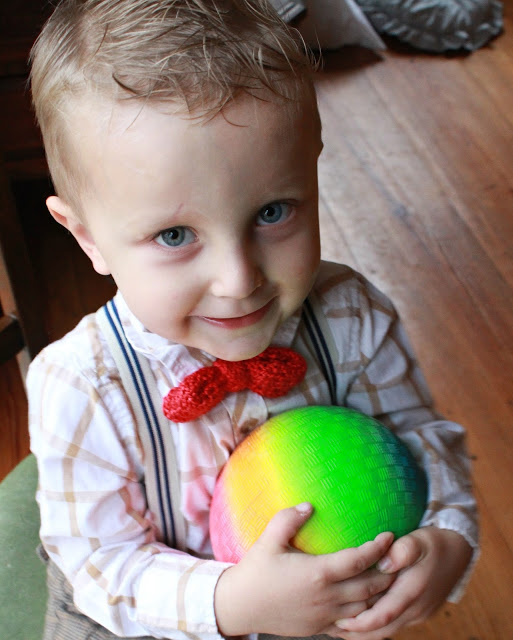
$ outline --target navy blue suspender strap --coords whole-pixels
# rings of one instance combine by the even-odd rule
[[[156,382],[147,359],[138,355],[127,339],[119,315],[115,302],[111,300],[98,311],[97,318],[119,371],[122,383],[132,407],[136,420],[138,432],[144,452],[145,460],[145,486],[148,505],[154,516],[163,541],[174,548],[185,550],[185,524],[180,508],[180,485],[175,450],[169,423],[160,410],[162,400],[158,394]]]
[[[335,351],[335,346],[332,339],[332,335],[325,316],[316,298],[313,293],[304,301],[302,318],[317,359],[328,385],[332,405],[337,405],[337,397],[336,392],[337,388],[336,373],[335,367],[332,356]]]

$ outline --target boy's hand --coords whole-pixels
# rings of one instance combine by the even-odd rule
[[[423,621],[436,611],[445,600],[469,563],[472,553],[471,548],[462,536],[452,531],[439,529],[434,527],[427,527],[415,531],[395,541],[386,555],[377,565],[384,572],[397,574],[397,579],[388,591],[368,610],[355,617],[339,620],[338,624],[345,640],[380,640],[397,632],[400,628]]]
[[[289,542],[313,512],[310,504],[304,504],[280,512],[273,518],[262,535],[239,563],[225,571],[219,579],[215,594],[215,608],[218,627],[224,636],[248,634],[254,632],[293,636],[307,636],[325,633],[341,638],[344,633],[334,625],[337,620],[358,615],[374,603],[381,593],[388,589],[395,579],[395,575],[388,575],[371,568],[389,549],[393,539],[392,533],[381,533],[375,540],[358,547],[327,555],[307,555],[291,548]]]

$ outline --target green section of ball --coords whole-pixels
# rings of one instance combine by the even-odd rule
[[[314,513],[292,542],[300,549],[315,554],[327,553],[359,545],[376,537],[381,531],[392,531],[397,538],[417,528],[426,507],[427,484],[425,476],[405,444],[377,420],[351,409],[336,407],[305,407],[280,414],[261,427],[268,430],[267,453],[277,466],[276,474],[281,478],[278,483],[282,490],[284,503],[290,505],[305,501],[312,502]]]

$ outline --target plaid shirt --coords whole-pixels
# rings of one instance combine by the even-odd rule
[[[181,508],[186,524],[188,553],[176,551],[162,543],[145,499],[143,454],[131,407],[94,313],[87,316],[67,336],[44,349],[31,365],[27,381],[32,449],[38,460],[40,483],[37,495],[41,511],[41,538],[47,552],[72,583],[76,607],[118,635],[175,638],[220,638],[214,614],[214,591],[218,578],[228,565],[212,560],[208,526],[209,508],[216,477],[239,441],[271,416],[295,406],[332,404],[329,387],[313,352],[300,310],[280,327],[272,344],[291,347],[308,358],[308,370],[304,381],[283,398],[268,400],[249,391],[229,394],[224,401],[200,419],[184,424],[170,424],[176,449],[181,489]],[[469,460],[465,450],[463,427],[440,418],[431,408],[429,394],[396,313],[389,300],[360,275],[343,266],[323,262],[314,289],[331,330],[337,383],[336,403],[377,417],[405,441],[429,477],[429,504],[421,526],[433,525],[461,533],[478,553],[476,505],[470,487]],[[125,331],[134,349],[148,358],[162,398],[187,375],[213,360],[210,355],[166,340],[147,331],[128,309],[119,292],[115,298]],[[469,575],[470,568],[450,597],[457,600]]]

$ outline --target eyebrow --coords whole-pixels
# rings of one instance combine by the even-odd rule
[[[184,203],[180,203],[178,207],[173,210],[167,211],[162,211],[162,213],[155,213],[148,218],[148,211],[152,209],[144,209],[139,212],[135,211],[131,217],[132,222],[130,223],[129,228],[134,228],[138,239],[145,239],[148,235],[177,226],[190,226],[181,219],[182,212],[185,210]]]

